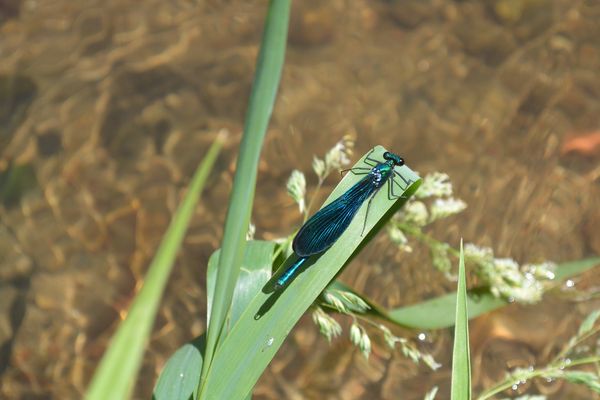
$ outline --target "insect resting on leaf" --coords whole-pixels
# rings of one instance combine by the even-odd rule
[[[293,239],[292,247],[295,254],[300,258],[287,268],[275,283],[275,289],[279,289],[286,285],[295,275],[303,264],[309,257],[324,252],[332,246],[346,230],[364,202],[368,200],[365,218],[361,236],[364,232],[371,202],[380,189],[389,181],[388,194],[389,199],[397,199],[403,196],[394,194],[394,179],[396,175],[402,179],[407,186],[411,183],[406,181],[394,168],[398,166],[404,166],[404,159],[392,152],[384,152],[383,157],[383,163],[370,157],[373,150],[366,156],[364,162],[370,167],[356,167],[341,172],[350,171],[357,175],[365,176],[339,197],[321,209],[305,222]]]

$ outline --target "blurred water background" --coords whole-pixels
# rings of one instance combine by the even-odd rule
[[[231,135],[209,181],[162,304],[134,396],[148,399],[159,370],[174,349],[205,330],[205,268],[208,257],[219,245],[267,1],[4,0],[0,6],[0,397],[8,399],[80,399],[117,323],[123,315],[195,167],[220,129]],[[284,185],[293,168],[310,171],[313,154],[322,155],[347,133],[355,137],[357,156],[378,143],[403,156],[412,168],[423,173],[442,170],[450,175],[456,194],[467,202],[468,210],[430,230],[437,238],[457,244],[460,238],[494,248],[496,254],[525,262],[573,260],[600,253],[600,0],[437,0],[375,1],[294,1],[282,84],[262,154],[253,215],[257,238],[273,239],[292,233],[302,220]],[[446,398],[450,380],[451,331],[405,332],[444,365],[434,372],[399,355],[375,352],[367,362],[345,336],[327,344],[307,316],[303,318],[254,389],[256,399],[421,399],[432,386],[440,386],[440,398]],[[507,368],[542,364],[553,356],[597,301],[576,303],[553,294],[536,306],[512,306],[470,322],[475,387],[481,389],[502,378]],[[454,284],[432,268],[425,248],[403,255],[381,234],[344,273],[342,278],[387,306],[410,304],[454,290]],[[590,399],[589,390],[561,382],[531,382],[517,390],[542,392],[554,399]],[[600,279],[591,272],[569,290],[597,288]],[[325,196],[339,179],[333,175],[320,193]]]

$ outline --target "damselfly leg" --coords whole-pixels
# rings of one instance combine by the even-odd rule
[[[345,175],[343,174],[350,171],[351,172],[355,175],[364,175],[368,174],[371,170],[373,168],[367,167],[356,167],[352,168],[341,170],[340,171],[341,176]]]
[[[364,163],[372,167],[374,167],[381,162],[381,161],[374,159],[370,157],[371,155],[375,150],[376,149],[372,149],[367,155],[364,160]]]
[[[371,203],[373,199],[380,189],[381,188],[377,188],[371,196],[368,201],[365,216],[363,223],[363,227],[361,232],[361,236],[363,236],[365,228],[366,228],[366,224],[368,217],[371,204]]]

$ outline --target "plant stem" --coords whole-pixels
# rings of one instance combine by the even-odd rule
[[[412,225],[400,222],[392,222],[401,230],[407,234],[412,236],[431,247],[438,246],[447,246],[448,250],[451,254],[457,258],[459,257],[459,251],[449,246],[445,242],[439,241],[426,234],[421,231],[421,229]]]
[[[324,181],[324,176],[323,178],[319,177],[319,180],[316,187],[315,188],[308,205],[305,209],[304,214],[304,221],[305,223],[307,219],[310,214],[310,211],[313,205],[315,200],[318,196],[317,196],[321,188]]]
[[[486,400],[499,393],[510,388],[514,385],[522,381],[545,376],[560,377],[560,373],[565,369],[581,365],[600,363],[600,356],[592,356],[574,360],[566,365],[563,359],[557,356],[549,365],[542,369],[538,370],[533,370],[518,376],[513,375],[509,375],[506,379],[495,386],[483,392],[476,400]],[[571,345],[566,348],[572,349]]]

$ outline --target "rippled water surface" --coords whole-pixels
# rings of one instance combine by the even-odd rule
[[[129,304],[194,168],[220,130],[228,129],[230,138],[211,176],[164,299],[135,393],[136,398],[149,398],[155,378],[167,357],[181,344],[205,330],[205,262],[219,244],[267,1],[120,1],[10,0],[0,3],[0,396],[9,399],[80,399],[117,323]],[[354,134],[359,155],[378,143],[404,156],[411,167],[423,173],[442,170],[450,175],[457,195],[468,203],[468,210],[430,230],[435,237],[457,244],[459,238],[493,247],[497,255],[527,262],[573,260],[600,253],[600,143],[600,82],[600,2],[596,0],[392,1],[294,1],[283,80],[262,155],[253,214],[258,239],[286,236],[300,224],[300,217],[284,186],[293,168],[309,172],[313,154],[322,155],[345,134]],[[449,331],[429,332],[422,344],[444,367],[434,373],[378,346],[368,362],[342,337],[328,344],[308,318],[302,319],[254,389],[257,399],[420,399],[434,385],[440,386],[440,398],[449,398],[451,335]],[[578,322],[598,303],[576,303],[548,295],[542,303],[531,307],[512,306],[470,322],[474,381],[478,390],[502,378],[506,369],[546,363],[576,329]],[[453,290],[454,284],[432,268],[425,248],[403,255],[381,234],[346,271],[342,278],[387,306],[409,304]],[[553,399],[590,399],[591,392],[559,382],[533,382],[518,390],[546,393]],[[578,289],[591,289],[600,283],[594,273],[575,283]],[[320,193],[326,194],[339,180],[333,175]],[[418,332],[396,332],[415,340]],[[317,182],[309,174],[309,188]]]

